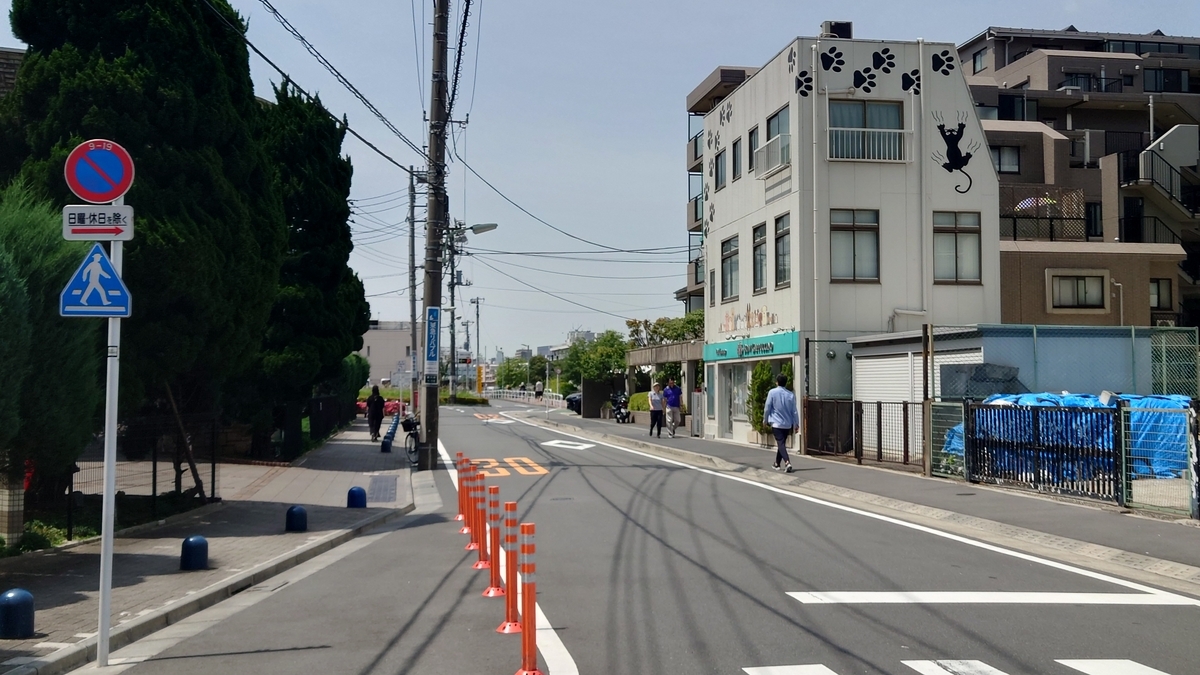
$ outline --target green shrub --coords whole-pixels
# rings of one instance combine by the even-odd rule
[[[628,405],[631,411],[649,411],[648,396],[649,392],[639,392],[630,396]]]
[[[771,364],[767,361],[759,361],[752,371],[747,403],[747,411],[751,427],[762,434],[769,431],[763,418],[764,407],[768,393],[772,387],[773,374]]]
[[[26,531],[20,538],[17,548],[23,552],[52,548],[53,544],[50,538],[41,532]]]

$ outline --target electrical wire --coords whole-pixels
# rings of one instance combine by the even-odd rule
[[[202,0],[207,7],[260,58],[284,78],[284,84],[291,87],[311,101],[317,101],[316,97],[312,95],[297,85],[292,77],[276,64],[252,43],[246,36],[243,30],[234,24],[208,0]],[[322,105],[320,109],[337,124],[381,157],[398,168],[412,175],[416,175],[415,171],[397,161],[368,140],[348,125],[346,121],[335,116]]]
[[[381,122],[395,135],[417,154],[428,161],[428,156],[423,149],[406,136],[385,116],[327,59],[271,4],[270,0],[258,0],[286,31],[304,46],[306,50]]]
[[[502,271],[481,260],[480,263],[498,273],[510,279],[544,294],[570,304],[602,314],[625,320],[633,320],[632,318],[592,307],[558,295],[537,287]]]
[[[414,41],[413,45],[414,49],[414,65],[416,70],[418,93],[418,100],[422,102],[422,110],[425,111],[423,103],[425,99],[424,92],[424,82],[425,80],[423,70],[424,61],[418,50],[418,28],[415,7],[416,5],[415,0],[410,0]],[[420,31],[422,35],[424,31]],[[424,9],[424,3],[422,5]]]
[[[450,95],[446,111],[446,121],[453,122],[452,114],[457,95],[461,72],[462,62],[462,57],[465,41],[472,0],[464,0],[460,23],[460,28]],[[260,0],[266,2],[268,0]]]
[[[671,261],[655,260],[607,260],[566,255],[544,254],[530,254],[530,257],[559,260],[568,260],[586,262],[598,262],[610,264],[645,264],[656,265],[671,264]],[[495,257],[498,254],[470,252],[471,256]],[[675,261],[675,264],[682,264],[687,261]]]
[[[481,44],[482,16],[482,8],[483,0],[479,0],[479,5],[476,14],[476,44],[471,94],[466,117],[469,118],[470,114],[473,110],[473,106],[477,82],[479,59],[479,55]]]
[[[672,255],[689,252],[690,246],[676,246],[657,249],[636,249],[625,252],[611,251],[508,251],[470,247],[463,248],[473,253],[484,253],[498,255],[527,255],[532,256],[555,255],[576,255],[580,254],[595,255],[602,255],[618,253],[638,253]]]
[[[500,260],[492,260],[491,262],[506,266],[515,267],[527,270],[541,272],[563,276],[597,279],[604,279],[612,281],[639,281],[649,279],[655,279],[678,278],[680,275],[678,273],[666,275],[639,275],[635,277],[621,278],[623,277],[615,277],[611,274],[605,275],[591,275],[543,269]],[[481,259],[479,262],[486,264]]]

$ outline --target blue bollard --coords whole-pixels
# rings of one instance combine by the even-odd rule
[[[390,437],[384,439],[381,444],[381,453],[391,453],[392,449],[392,440]]]
[[[285,531],[290,532],[303,532],[307,531],[307,513],[303,506],[293,505],[286,511],[285,526]]]
[[[192,570],[203,570],[208,568],[208,545],[207,541],[204,537],[197,535],[193,535],[184,540],[182,546],[180,562],[180,569],[185,571]]]
[[[362,487],[356,486],[348,490],[347,501],[347,508],[366,508],[367,504],[367,497],[366,492]]]
[[[0,638],[7,639],[27,639],[34,637],[34,604],[32,594],[23,589],[15,588],[0,595]]]

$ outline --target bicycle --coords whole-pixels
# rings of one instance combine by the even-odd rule
[[[419,458],[418,451],[420,440],[420,436],[419,432],[420,422],[411,414],[404,418],[401,422],[402,429],[406,432],[405,443],[407,458],[411,464],[416,465]]]

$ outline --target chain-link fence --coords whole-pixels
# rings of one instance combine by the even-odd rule
[[[1193,462],[1196,440],[1193,411],[1186,409],[1145,409],[1122,407],[1120,417],[1122,442],[1124,447],[1123,482],[1124,500],[1127,505],[1171,512],[1186,515],[1190,513],[1193,488]]]
[[[926,436],[928,440],[930,459],[927,470],[934,476],[965,478],[964,465],[964,446],[963,437],[964,409],[962,403],[953,402],[928,401]]]

